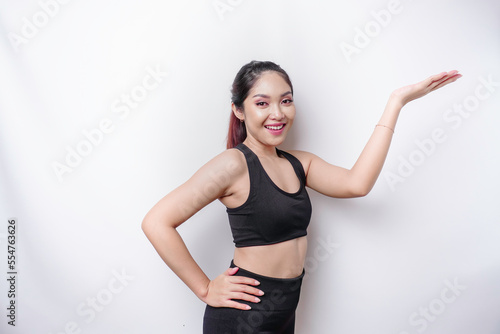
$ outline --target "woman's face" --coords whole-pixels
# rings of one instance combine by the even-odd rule
[[[283,142],[293,122],[295,115],[295,107],[290,86],[286,82],[281,75],[273,71],[263,73],[250,91],[243,105],[245,111],[236,113],[237,117],[245,121],[248,139],[257,141],[264,145],[277,146]]]

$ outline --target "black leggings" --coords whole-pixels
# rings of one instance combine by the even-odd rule
[[[253,303],[241,300],[236,301],[252,306],[251,310],[242,310],[224,307],[217,308],[207,305],[204,316],[203,327],[203,334],[293,334],[295,325],[295,311],[297,307],[299,299],[302,281],[305,271],[299,276],[295,278],[287,279],[275,278],[259,275],[239,267],[235,276],[243,276],[253,278],[260,282],[259,289],[264,291],[264,295],[258,297],[262,300],[258,303]],[[230,268],[236,267],[232,260]]]

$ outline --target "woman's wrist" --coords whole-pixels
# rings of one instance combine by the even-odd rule
[[[206,302],[208,295],[209,290],[209,286],[211,282],[209,279],[208,282],[206,284],[202,284],[196,291],[193,291],[198,298],[202,301],[206,303]]]
[[[401,109],[408,103],[400,95],[395,92],[392,92],[390,96],[387,104],[391,106],[400,110]]]
[[[379,121],[374,128],[377,128],[379,124],[381,127],[385,127],[390,129],[394,132],[396,124],[398,117],[403,105],[403,103],[400,97],[393,94],[391,94],[385,108],[383,113]]]

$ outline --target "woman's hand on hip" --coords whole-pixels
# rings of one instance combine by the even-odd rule
[[[243,300],[254,303],[260,302],[260,299],[256,296],[262,296],[264,292],[254,287],[259,285],[261,283],[254,279],[241,276],[234,276],[239,268],[228,268],[225,272],[217,277],[208,284],[207,293],[203,301],[207,304],[213,307],[227,307],[245,310],[251,309],[248,305],[236,302],[235,299],[239,300]]]

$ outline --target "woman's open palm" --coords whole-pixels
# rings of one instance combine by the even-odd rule
[[[459,71],[453,70],[454,71],[444,72],[431,76],[424,80],[415,84],[405,86],[395,90],[392,94],[393,97],[400,99],[403,106],[409,102],[424,96],[433,91],[455,81],[463,76],[457,72]]]

